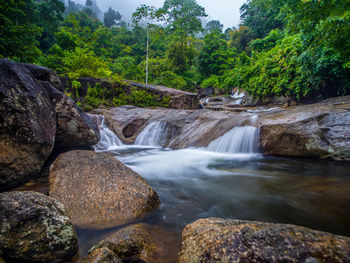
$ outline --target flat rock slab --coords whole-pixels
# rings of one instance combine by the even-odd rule
[[[147,182],[136,173],[111,156],[107,154],[96,153],[92,151],[83,151],[79,150],[64,153],[59,156],[50,168],[49,183],[49,194],[63,203],[74,224],[82,227],[101,228],[105,228],[123,224],[144,217],[149,212],[157,208],[160,202],[158,195],[147,183]]]
[[[199,219],[193,223],[186,226],[182,234],[182,241],[181,250],[177,263],[214,262],[272,262],[295,263],[299,262],[312,263],[330,262],[334,263],[339,262],[350,262],[350,238],[339,236],[294,225],[277,224],[260,222],[234,220],[215,218]]]
[[[28,192],[9,192],[0,194],[0,255],[5,258],[7,262],[66,262],[77,252],[78,246],[77,238],[71,222],[69,218],[66,214],[63,205],[56,200],[40,193],[27,191]]]

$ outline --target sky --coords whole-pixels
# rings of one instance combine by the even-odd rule
[[[240,21],[240,17],[239,8],[247,0],[197,0],[197,3],[205,8],[206,12],[209,15],[206,18],[207,21],[214,20],[218,20],[224,25],[224,29],[229,27],[236,26],[237,27]],[[123,17],[123,20],[129,20],[132,14],[141,4],[145,4],[150,6],[154,6],[158,8],[163,5],[164,0],[96,0],[99,7],[104,13],[110,6],[121,13]],[[74,0],[79,3],[84,4],[86,0]]]

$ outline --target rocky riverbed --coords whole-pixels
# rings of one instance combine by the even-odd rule
[[[181,92],[172,94],[173,109],[148,109],[129,106],[107,109],[99,109],[92,112],[105,117],[95,117],[82,112],[77,105],[62,92],[60,80],[52,70],[43,67],[0,59],[0,189],[7,192],[0,193],[0,262],[65,262],[69,261],[96,262],[239,262],[350,262],[350,238],[298,226],[302,225],[349,236],[349,217],[350,165],[350,97],[340,97],[309,105],[281,105],[267,109],[225,104],[225,108],[207,109],[196,109],[197,98]],[[31,178],[45,176],[39,180],[45,188],[36,188],[36,180],[25,185]],[[314,158],[304,160],[267,157],[272,156]],[[163,87],[158,87],[154,92],[173,92]],[[179,235],[182,229],[181,250],[178,257]],[[28,190],[39,189],[48,195]],[[188,109],[176,109],[176,104]],[[223,147],[232,143],[236,147]],[[94,151],[91,147],[99,142]],[[155,88],[143,86],[146,90]],[[140,84],[130,83],[136,87]]]

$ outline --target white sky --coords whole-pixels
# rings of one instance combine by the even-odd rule
[[[208,16],[206,19],[207,21],[214,20],[219,20],[224,26],[224,30],[229,27],[236,26],[240,23],[240,18],[239,7],[247,0],[197,0],[198,4],[204,7]],[[96,0],[99,7],[104,13],[110,6],[116,10],[120,12],[125,20],[129,20],[133,12],[142,4],[144,4],[157,7],[158,8],[163,5],[164,0]],[[79,3],[84,4],[86,0],[74,0]]]

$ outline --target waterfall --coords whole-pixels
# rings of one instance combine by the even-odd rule
[[[122,141],[119,139],[117,135],[106,126],[104,116],[100,115],[95,115],[95,116],[97,120],[100,131],[100,141],[94,147],[95,150],[106,150],[113,146],[119,146],[123,145]]]
[[[142,131],[137,137],[135,143],[137,145],[158,146],[162,146],[166,143],[168,132],[168,126],[166,122],[162,122],[156,121],[154,122],[150,122]]]
[[[217,152],[228,153],[257,153],[258,151],[259,128],[252,126],[246,126],[242,127],[236,127],[226,133],[222,136],[213,141],[208,145],[207,149],[211,151]]]

